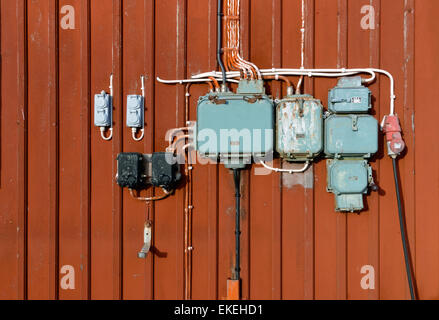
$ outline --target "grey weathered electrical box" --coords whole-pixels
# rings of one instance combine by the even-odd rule
[[[144,99],[142,96],[138,95],[128,95],[127,98],[127,108],[126,123],[129,128],[143,128],[144,126]]]
[[[311,160],[318,156],[323,150],[323,107],[320,101],[309,95],[297,95],[295,96],[289,96],[285,98],[278,103],[276,125],[277,129],[276,142],[276,149],[282,158],[288,161],[304,161]]]
[[[99,94],[96,94],[94,100],[94,106],[95,104],[94,113],[94,118],[95,126],[100,127],[112,127],[112,99],[110,95],[103,91]]]
[[[336,87],[329,91],[328,108],[331,113],[367,113],[372,108],[371,99],[371,91],[366,87],[362,85],[362,79],[359,75],[358,77],[345,77],[340,79]]]
[[[334,193],[336,196],[336,210],[343,212],[351,212],[360,211],[364,208],[363,199],[363,195],[368,193],[369,186],[373,184],[372,169],[366,160],[328,160],[327,164],[328,176],[328,191]]]

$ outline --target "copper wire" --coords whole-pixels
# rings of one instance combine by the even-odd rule
[[[134,194],[134,190],[132,189],[130,189],[130,195],[134,198],[139,201],[148,202],[150,202],[162,200],[166,198],[171,195],[171,193],[164,189],[162,189],[164,194],[162,196],[150,197],[146,198],[142,197],[138,197],[140,196]]]
[[[215,89],[219,90],[220,88],[220,87],[219,83],[217,79],[213,77],[209,77],[209,78],[213,83],[215,87]]]
[[[292,83],[291,82],[287,77],[283,76],[279,76],[281,75],[277,76],[265,76],[262,78],[269,80],[281,80],[285,82],[288,87],[292,87]]]
[[[224,0],[224,21],[223,25],[224,41],[224,58],[225,66],[227,71],[235,71],[239,70],[241,73],[241,78],[254,80],[255,79],[262,79],[259,69],[253,64],[243,59],[240,54],[240,0]]]

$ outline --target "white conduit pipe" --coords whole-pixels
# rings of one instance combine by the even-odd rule
[[[195,83],[214,82],[210,79],[206,79],[198,78],[191,79],[175,80],[165,80],[158,77],[157,76],[157,80],[159,83],[168,84],[180,84],[191,83]],[[228,82],[233,83],[239,83],[239,81],[238,80],[228,79]],[[239,72],[238,75],[239,77]],[[221,78],[222,80],[222,75]]]
[[[372,68],[363,68],[349,69],[345,68],[337,69],[278,69],[275,68],[271,69],[261,69],[262,76],[277,75],[307,76],[310,77],[337,77],[354,75],[364,73],[369,73],[372,77],[364,80],[367,84],[373,82],[376,78],[376,73],[382,74],[388,77],[390,81],[390,115],[395,115],[395,102],[396,98],[395,91],[395,83],[394,78],[391,73],[385,70]],[[214,71],[195,75],[191,78],[196,79],[200,77],[207,77],[211,76],[217,78],[221,75],[218,72]],[[227,72],[227,78],[232,78],[239,77],[239,73],[235,72]]]
[[[376,78],[375,70],[369,69],[265,69],[260,71],[263,76],[284,75],[297,76],[320,77],[337,77],[354,75],[363,73],[367,73],[371,75],[371,77],[363,80],[367,83],[373,82]],[[209,72],[192,76],[192,79],[197,79],[201,77],[213,77],[217,78],[222,75],[218,72],[214,71],[213,72]],[[239,77],[239,72],[227,72],[227,78],[234,78]]]
[[[307,171],[310,166],[310,162],[308,160],[305,165],[302,169],[284,169],[274,168],[268,165],[263,161],[260,161],[260,165],[261,164],[268,170],[280,173],[287,173],[291,174],[296,173],[302,173],[306,171]]]

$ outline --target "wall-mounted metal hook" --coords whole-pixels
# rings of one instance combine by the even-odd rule
[[[147,256],[150,251],[151,247],[152,235],[152,225],[151,221],[147,221],[144,226],[144,244],[141,250],[138,254],[138,258],[142,259],[146,259]]]

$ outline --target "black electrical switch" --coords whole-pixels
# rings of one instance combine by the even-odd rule
[[[127,188],[135,190],[141,190],[145,189],[149,186],[153,186],[158,188],[162,188],[169,192],[176,189],[181,178],[180,166],[177,161],[177,157],[172,153],[155,153],[151,155],[147,154],[133,153],[123,153],[118,155],[118,167],[117,184],[123,188]]]
[[[141,190],[146,188],[147,186],[144,161],[144,156],[139,153],[123,153],[118,155],[118,169],[117,182],[120,186],[124,188],[128,188],[136,190]]]
[[[162,188],[168,191],[175,189],[178,183],[181,179],[180,167],[179,166],[176,157],[171,153],[154,153],[152,156],[152,169],[151,182],[154,187]]]

